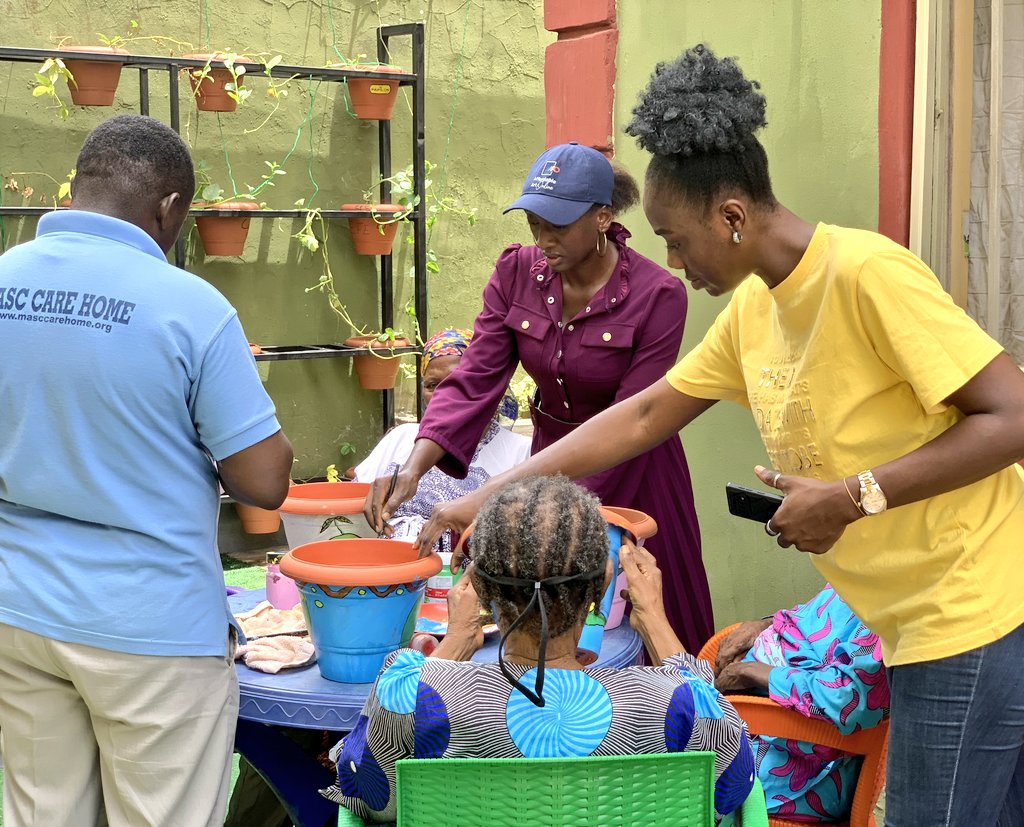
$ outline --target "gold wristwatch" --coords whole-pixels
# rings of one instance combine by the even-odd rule
[[[887,500],[885,495],[875,479],[871,470],[864,470],[857,475],[860,483],[860,500],[859,505],[864,514],[868,516],[876,515],[885,511],[887,507]]]

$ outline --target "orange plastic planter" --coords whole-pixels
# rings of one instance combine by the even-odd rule
[[[334,587],[355,586],[385,586],[425,580],[439,572],[442,566],[441,558],[434,552],[420,558],[414,544],[405,541],[373,538],[319,541],[301,546],[290,551],[281,559],[281,572],[301,583],[315,583]]]
[[[81,59],[67,59],[63,61],[75,81],[68,83],[72,100],[76,105],[95,106],[109,106],[113,104],[115,94],[123,64],[119,62],[103,61],[92,61]],[[61,46],[62,51],[83,52],[97,54],[130,54],[126,50],[104,46],[81,47],[77,46]]]
[[[348,77],[346,81],[353,112],[357,119],[390,120],[399,89],[399,82],[377,79]],[[394,73],[404,73],[402,68],[386,65],[358,64],[350,68],[368,71]]]
[[[606,521],[625,529],[631,533],[636,540],[642,540],[655,535],[658,530],[657,522],[644,512],[630,508],[611,506],[601,506],[600,510]]]
[[[336,482],[307,483],[294,485],[289,488],[289,493],[280,510],[286,513],[302,515],[322,515],[358,513],[362,511],[364,500],[370,489],[370,483],[340,481]]]

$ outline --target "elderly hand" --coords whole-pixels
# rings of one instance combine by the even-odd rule
[[[753,470],[762,482],[783,492],[784,501],[770,521],[772,528],[778,531],[777,542],[781,548],[796,546],[798,550],[818,554],[827,553],[842,535],[846,526],[863,516],[852,500],[844,481],[823,482],[819,480],[784,474],[759,465]]]
[[[719,674],[728,665],[743,658],[750,649],[758,635],[772,624],[770,620],[745,621],[723,638],[720,642],[715,662],[715,675]]]
[[[431,516],[422,528],[415,542],[421,556],[429,552],[445,530],[461,533],[471,523],[486,500],[486,494],[481,495],[480,489],[452,501],[436,504],[433,508]]]
[[[756,688],[764,690],[768,690],[769,677],[773,667],[766,664],[751,662],[734,662],[725,667],[715,680],[715,687],[722,692],[734,692],[746,689]]]
[[[443,640],[430,656],[435,658],[459,661],[468,661],[477,650],[483,645],[484,637],[482,629],[483,625],[479,599],[469,575],[472,565],[448,592],[448,630]]]
[[[661,618],[665,616],[662,588],[662,576],[655,559],[651,553],[642,547],[638,547],[628,538],[623,541],[620,553],[620,562],[627,579],[627,589],[621,594],[632,603],[631,624],[635,627],[654,618]]]

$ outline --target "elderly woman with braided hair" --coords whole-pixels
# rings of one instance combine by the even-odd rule
[[[702,44],[657,69],[627,128],[651,154],[643,205],[654,232],[665,240],[669,266],[683,270],[690,284],[713,295],[734,294],[700,344],[650,388],[610,408],[490,486],[495,489],[516,477],[555,473],[584,478],[650,449],[724,399],[750,408],[773,468],[754,468],[761,481],[782,491],[786,499],[764,529],[782,546],[811,553],[814,564],[881,643],[891,696],[886,825],[937,827],[972,824],[1020,827],[1024,822],[1024,576],[1020,553],[1024,527],[1024,473],[1016,463],[1024,453],[1024,375],[1003,349],[956,306],[927,266],[907,249],[873,232],[805,221],[780,203],[773,193],[765,150],[754,133],[765,124],[766,99],[732,59],[720,59]],[[487,486],[466,500],[444,505],[420,535],[423,544],[449,523],[470,519],[490,491]]]
[[[479,514],[473,536],[473,562],[449,595],[449,633],[430,658],[406,648],[389,656],[354,729],[331,753],[338,766],[337,783],[321,793],[373,822],[395,819],[395,761],[407,758],[563,757],[713,750],[716,754],[715,808],[721,815],[734,811],[747,797],[753,785],[753,758],[745,728],[730,705],[713,689],[711,667],[686,653],[668,622],[662,601],[661,574],[651,553],[628,544],[622,547],[621,558],[634,608],[630,621],[643,638],[653,666],[583,670],[575,659],[576,646],[589,606],[599,599],[611,577],[606,526],[594,496],[560,476],[516,482],[494,495]],[[479,601],[495,605],[502,635],[498,663],[466,663],[481,643]]]
[[[492,476],[506,471],[525,460],[530,453],[530,439],[501,426],[514,422],[518,414],[518,403],[512,393],[507,390],[488,423],[469,462],[465,478],[458,479],[437,468],[431,468],[420,478],[414,495],[395,510],[388,520],[387,536],[411,540],[415,538],[436,504],[450,501],[476,489]],[[423,408],[427,409],[436,389],[458,366],[473,337],[471,329],[451,328],[439,331],[424,343],[421,365]],[[355,480],[370,483],[379,478],[386,478],[406,462],[413,450],[419,428],[418,423],[407,423],[395,427],[385,435],[367,458],[355,468]],[[447,533],[440,538],[436,549],[445,552],[451,552],[451,534]]]

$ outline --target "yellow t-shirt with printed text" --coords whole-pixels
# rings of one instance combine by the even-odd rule
[[[701,343],[668,372],[668,382],[681,392],[697,398],[731,400],[750,408],[774,468],[786,473],[832,481],[894,460],[930,441],[962,419],[960,411],[943,403],[1003,350],[955,305],[923,262],[907,250],[877,233],[820,224],[796,269],[772,290],[758,277],[749,277],[737,290]],[[855,521],[826,555],[810,555],[820,572],[882,642],[885,663],[890,666],[948,657],[997,640],[1024,621],[1024,476],[1016,464],[972,485]]]

